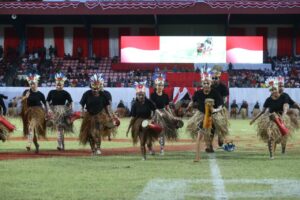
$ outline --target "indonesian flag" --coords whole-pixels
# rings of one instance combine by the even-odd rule
[[[160,58],[160,37],[158,36],[124,36],[122,37],[121,38],[121,62],[128,63],[149,63],[158,61]]]
[[[262,61],[263,59],[263,37],[259,36],[248,36],[250,37],[242,36],[233,36],[231,37],[226,37],[226,62],[229,63],[229,62],[234,63],[258,63],[258,61]]]
[[[188,93],[188,89],[184,87],[176,87],[174,88],[173,97],[173,103],[175,104],[179,101]]]

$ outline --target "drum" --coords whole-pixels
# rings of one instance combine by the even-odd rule
[[[7,128],[8,131],[10,132],[14,131],[16,127],[3,117],[1,115],[0,118],[0,123]]]
[[[74,122],[74,121],[81,118],[81,113],[82,112],[78,111],[73,113],[68,117],[67,122],[70,124]]]
[[[149,124],[149,120],[143,120],[141,125],[143,128],[147,128]]]
[[[156,133],[160,133],[162,131],[162,127],[158,124],[151,122],[148,120],[143,120],[142,123],[142,127],[144,128],[148,128],[156,132]]]
[[[109,121],[106,123],[105,122],[105,127],[110,128],[114,128],[119,126],[120,124],[120,120],[117,118],[113,118],[113,119]]]

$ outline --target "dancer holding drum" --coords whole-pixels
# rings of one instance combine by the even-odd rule
[[[213,149],[212,144],[211,136],[213,133],[217,133],[219,137],[223,139],[228,133],[228,128],[225,120],[223,116],[220,112],[222,111],[223,100],[219,93],[215,90],[211,88],[211,74],[202,72],[204,73],[201,74],[202,78],[203,90],[197,91],[193,97],[193,101],[189,105],[189,107],[196,103],[198,111],[194,115],[188,122],[187,130],[191,135],[194,139],[196,136],[196,149],[195,162],[198,162],[200,159],[200,143],[204,136],[206,145],[208,149]]]
[[[263,110],[254,118],[250,121],[250,125],[254,123],[257,119],[257,133],[260,139],[261,139],[268,144],[269,153],[270,155],[270,159],[274,159],[274,155],[277,144],[281,143],[282,149],[282,153],[285,153],[287,140],[289,135],[291,134],[295,127],[294,128],[291,122],[291,118],[287,114],[289,106],[289,102],[288,98],[284,95],[280,95],[279,90],[279,82],[277,77],[271,77],[266,80],[266,85],[270,88],[271,96],[266,99],[263,106]]]
[[[164,75],[160,74],[156,77],[155,82],[155,89],[150,98],[152,102],[154,102],[156,106],[157,109],[154,116],[154,122],[160,125],[163,129],[161,133],[160,140],[159,139],[160,147],[160,154],[164,156],[165,137],[169,140],[176,140],[178,135],[178,133],[177,129],[182,127],[184,122],[180,119],[174,116],[172,112],[169,107],[169,98],[167,94],[163,92],[165,79],[164,80]]]
[[[140,144],[141,152],[143,160],[146,160],[146,143],[149,150],[150,154],[154,154],[152,147],[152,143],[160,137],[161,127],[158,125],[153,123],[152,118],[156,109],[155,104],[146,97],[146,86],[145,88],[146,81],[141,83],[136,83],[136,100],[132,106],[130,116],[131,114],[131,118],[127,133],[127,135],[131,128],[133,143],[136,144],[139,138]]]

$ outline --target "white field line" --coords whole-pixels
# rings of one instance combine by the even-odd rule
[[[171,181],[160,179],[155,179],[148,182],[148,183],[141,194],[137,197],[137,200],[147,200],[151,199],[160,200],[184,200],[186,188],[187,186],[187,182],[182,180],[169,180]]]
[[[167,179],[152,179],[146,186],[143,191],[137,198],[139,200],[148,200],[152,199],[165,200],[182,200],[188,197],[195,197],[200,199],[205,197],[214,198],[216,195],[208,191],[195,191],[190,189],[190,186],[194,184],[203,185],[214,184],[214,181],[209,179]],[[224,180],[225,185],[233,185],[237,184],[252,187],[253,184],[258,185],[266,185],[271,187],[269,189],[261,190],[244,191],[226,192],[228,199],[246,199],[253,198],[257,199],[270,198],[281,198],[283,199],[288,197],[300,199],[300,180],[278,179],[232,179],[230,180]]]
[[[224,181],[222,178],[221,173],[216,160],[215,155],[216,154],[209,154],[209,162],[211,171],[211,175],[214,189],[215,194],[214,196],[215,200],[227,200],[228,198],[227,194],[226,193]]]

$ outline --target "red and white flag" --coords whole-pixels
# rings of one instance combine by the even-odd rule
[[[230,37],[226,37],[226,62],[229,63],[260,63],[263,59],[263,37],[259,36],[234,36]]]
[[[183,87],[174,87],[173,98],[173,103],[175,104],[183,98],[188,92],[187,88]]]

